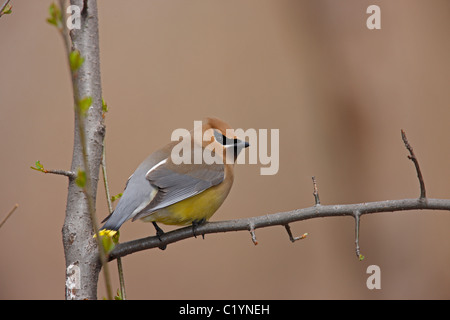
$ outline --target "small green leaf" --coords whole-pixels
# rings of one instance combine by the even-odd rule
[[[81,188],[84,188],[86,183],[86,172],[78,168],[77,177],[75,180],[76,185]]]
[[[47,17],[47,22],[59,28],[63,27],[62,26],[62,17],[61,12],[58,6],[53,3],[52,3],[49,8],[49,13],[50,17],[48,19]]]
[[[92,104],[92,97],[89,96],[84,98],[80,101],[79,102],[79,107],[81,112],[83,116],[85,116],[89,108]]]
[[[114,296],[114,300],[123,300],[122,294],[120,288],[119,289],[118,287],[116,296]]]
[[[38,170],[43,170],[44,167],[42,166],[39,160],[35,162],[36,168],[40,169]]]
[[[111,196],[111,201],[113,202],[121,197],[123,193],[120,193],[114,196]]]
[[[363,259],[366,257],[361,254],[359,254],[359,261],[365,260]]]
[[[52,18],[47,18],[46,21],[50,24],[57,26],[57,24],[56,20],[55,20]]]
[[[45,170],[43,166],[41,164],[39,160],[35,162],[35,167],[30,166],[32,167],[30,167],[31,169],[43,172],[45,172]]]
[[[55,14],[58,10],[59,12],[59,9],[55,3],[51,3],[51,6],[50,4],[48,11],[49,9],[49,13],[50,17],[55,17]]]
[[[0,15],[7,14],[11,14],[12,12],[12,8],[11,4],[7,4],[2,11]]]
[[[104,99],[102,97],[102,109],[103,113],[109,112],[108,111],[108,107]]]
[[[108,235],[104,235],[100,237],[103,247],[106,253],[108,253],[114,249],[115,245],[113,238]]]
[[[81,54],[79,50],[73,50],[75,51],[71,51],[69,55],[69,60],[71,71],[74,72],[78,70],[81,67],[85,60],[81,55]]]

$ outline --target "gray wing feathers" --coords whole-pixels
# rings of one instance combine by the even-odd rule
[[[147,170],[145,166],[140,166],[128,180],[124,191],[114,211],[110,216],[108,220],[102,228],[108,230],[118,230],[125,221],[131,218],[149,204],[157,190],[145,177],[146,171]],[[140,207],[141,209],[136,212]]]
[[[149,181],[160,188],[159,197],[157,196],[151,204],[151,209],[156,210],[167,206],[193,196],[223,181],[224,172],[222,171],[211,170],[207,168],[198,170],[196,176],[178,173],[166,168],[161,168],[148,176]]]
[[[169,161],[160,165],[156,165],[167,158],[167,153],[162,150],[153,154],[143,162],[129,179],[117,206],[105,224],[101,229],[114,230],[118,230],[125,221],[132,218],[134,220],[149,215],[153,212],[170,205],[196,195],[213,186],[220,184],[225,178],[224,164],[199,165],[193,164],[184,168],[185,172],[176,167]]]
[[[164,165],[150,172],[147,176],[148,181],[159,189],[157,194],[148,206],[134,217],[133,220],[137,219],[150,214],[155,211],[196,195],[211,187],[220,184],[224,179],[224,168],[223,164],[212,164],[214,165],[203,166],[190,170],[187,174],[175,172]]]

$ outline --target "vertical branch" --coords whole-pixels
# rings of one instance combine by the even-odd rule
[[[315,206],[320,205],[319,193],[318,190],[315,176],[312,177],[312,178],[314,190],[313,193],[313,195],[315,199]]]
[[[80,29],[74,29],[70,31],[71,42],[65,28],[66,24],[65,14],[66,10],[65,1],[60,0],[62,32],[64,38],[66,51],[69,55],[74,50],[78,50],[85,61],[74,71],[71,65],[71,70],[75,109],[74,144],[71,171],[76,172],[82,167],[86,175],[86,183],[84,188],[80,189],[75,180],[69,180],[68,194],[65,219],[62,231],[67,270],[79,270],[79,287],[68,287],[66,282],[66,299],[96,299],[98,277],[102,264],[106,259],[102,246],[98,245],[99,238],[93,238],[93,231],[98,232],[95,215],[95,207],[99,170],[102,157],[102,145],[105,131],[102,114],[102,96],[100,72],[97,4],[95,0],[89,1],[89,7],[85,6],[86,2],[78,0],[70,0],[71,5],[76,5],[81,9],[80,22]],[[91,97],[92,105],[83,115],[80,106],[80,101],[85,97]],[[107,297],[112,298],[109,288]],[[107,272],[106,266],[103,271]]]
[[[401,134],[405,147],[406,147],[410,154],[407,159],[409,159],[414,163],[419,181],[420,187],[420,199],[422,199],[426,198],[426,191],[424,182],[417,158],[414,153],[413,149],[409,143],[405,134],[404,130],[401,130]]]
[[[355,250],[356,254],[360,261],[364,260],[364,256],[360,254],[359,237],[360,219],[361,213],[359,210],[355,210],[357,211],[354,211],[355,225]]]
[[[257,245],[258,243],[257,238],[256,240],[255,228],[253,223],[250,223],[249,227],[250,227],[249,229],[251,236],[252,241],[254,245]]]
[[[109,189],[107,173],[106,166],[106,150],[104,142],[103,141],[102,163],[102,168],[103,178],[105,190],[107,201],[109,212],[109,214],[112,214],[113,210],[111,198]],[[126,296],[125,283],[123,273],[123,269],[121,257],[117,259],[117,264],[119,276],[120,291],[122,300],[126,300]]]
[[[106,151],[104,142],[103,142],[102,161],[102,169],[103,179],[105,190],[107,201],[109,214],[111,214],[113,211],[109,187],[107,175],[106,164]]]

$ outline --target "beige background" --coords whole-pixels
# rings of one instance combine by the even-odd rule
[[[254,216],[313,205],[311,176],[317,176],[322,204],[339,204],[418,197],[419,192],[416,174],[401,140],[400,129],[404,128],[418,156],[430,198],[450,198],[450,106],[450,2],[446,1],[272,0],[110,1],[99,1],[100,36],[103,95],[108,104],[106,145],[111,193],[121,192],[129,175],[149,153],[168,142],[174,128],[192,128],[193,122],[211,114],[222,118],[237,128],[280,129],[280,170],[275,176],[260,176],[259,165],[237,165],[235,185],[225,203],[213,217],[214,221]],[[291,224],[295,234],[310,233],[306,240],[292,244],[281,226],[257,230],[258,246],[254,246],[248,232],[210,235],[169,245],[166,251],[148,250],[123,259],[128,297],[134,299],[303,299],[315,298],[370,299],[450,298],[450,216],[448,212],[385,213],[362,217],[360,245],[366,259],[360,263],[354,253],[354,220],[349,217],[317,219]],[[12,1],[14,14],[0,18],[0,148],[1,152],[0,219],[18,202],[20,207],[0,231],[0,299],[63,299],[65,268],[61,236],[67,188],[65,177],[41,174],[28,168],[38,159],[47,168],[70,169],[73,140],[73,113],[70,82],[61,38],[53,27],[45,22],[50,1]],[[122,242],[155,233],[150,224],[128,222],[122,227]],[[382,30],[371,31],[366,28],[366,8],[371,4],[381,5]],[[366,268],[373,263],[381,267],[381,290],[366,289]],[[104,187],[98,186],[98,218],[107,216]],[[118,287],[116,268],[112,262],[114,288]],[[102,279],[99,284],[99,297],[106,296]]]

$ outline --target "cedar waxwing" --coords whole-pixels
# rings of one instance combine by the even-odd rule
[[[235,161],[241,150],[250,146],[247,142],[238,139],[228,124],[216,118],[208,118],[202,122],[202,135],[195,134],[194,130],[190,132],[190,140],[186,139],[190,143],[192,160],[196,150],[201,150],[203,156],[207,152],[217,160],[208,165],[205,161],[175,164],[172,156],[172,151],[179,141],[172,142],[151,154],[148,158],[143,161],[128,180],[124,191],[113,213],[106,218],[106,222],[100,230],[100,235],[114,235],[124,222],[130,219],[134,220],[138,219],[153,223],[159,237],[163,232],[155,222],[171,225],[185,225],[192,224],[195,236],[195,227],[204,222],[208,221],[225,200],[232,186],[234,177],[233,171]]]

